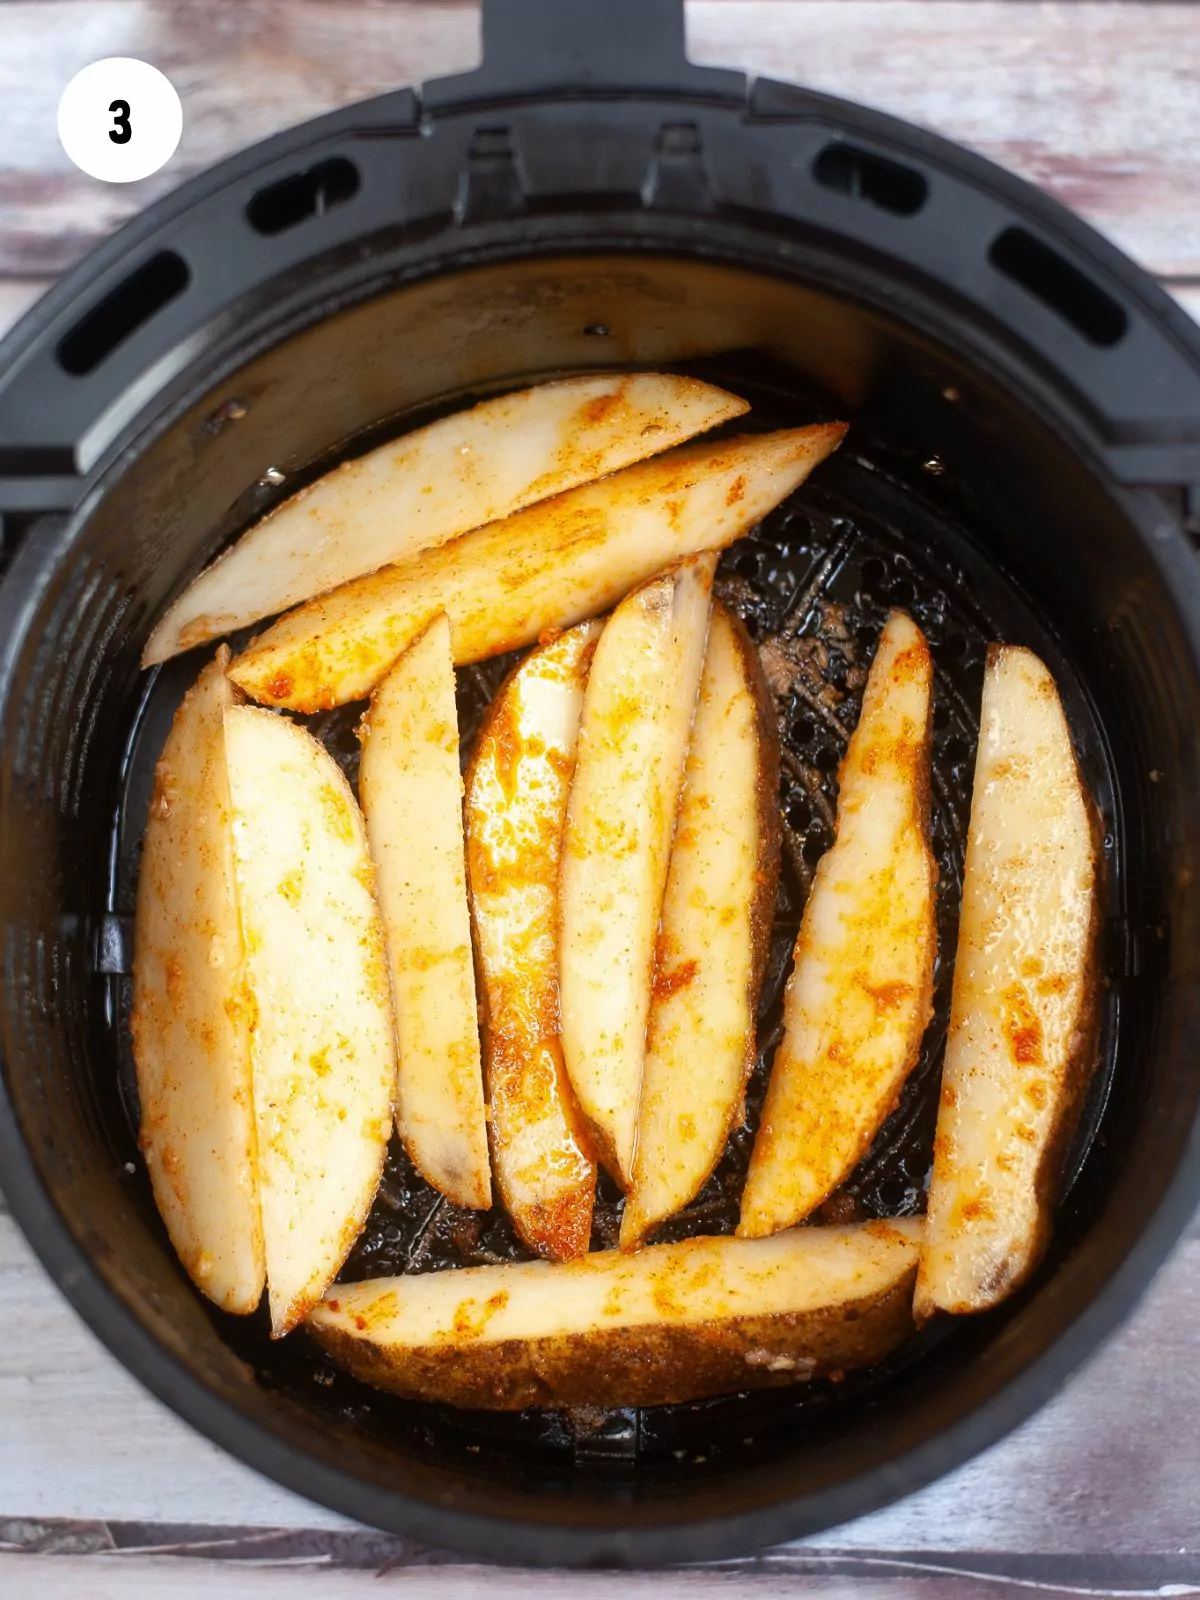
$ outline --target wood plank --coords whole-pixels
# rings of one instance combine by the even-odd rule
[[[14,279],[0,279],[0,339],[49,286],[53,279]]]
[[[812,1595],[842,1600],[989,1600],[1005,1589],[1051,1596],[1136,1597],[1187,1596],[1200,1592],[1200,1566],[1194,1557],[1161,1556],[1122,1561],[1077,1557],[1062,1561],[1013,1554],[996,1559],[973,1554],[960,1559],[884,1552],[859,1557],[839,1551],[769,1554],[752,1561],[629,1572],[575,1572],[496,1568],[474,1563],[448,1563],[426,1551],[348,1560],[299,1534],[284,1543],[268,1533],[257,1545],[247,1540],[229,1557],[220,1544],[114,1549],[89,1528],[62,1532],[63,1550],[28,1554],[0,1549],[0,1596],[29,1594],[75,1600],[145,1594],[168,1597],[317,1595],[339,1600],[379,1593],[379,1578],[402,1585],[406,1597],[473,1598],[484,1585],[501,1600],[520,1600],[521,1596],[613,1595],[630,1599],[651,1594],[670,1600],[707,1600],[746,1593],[765,1600]]]
[[[645,1595],[651,1586],[665,1600],[747,1593],[760,1597],[813,1595],[880,1600],[958,1600],[965,1596],[993,1596],[1004,1587],[1049,1595],[1132,1596],[1193,1595],[1200,1591],[1200,1559],[1187,1553],[1127,1558],[1080,1556],[1057,1559],[1011,1552],[997,1557],[972,1552],[962,1556],[788,1548],[749,1560],[646,1572],[569,1573],[559,1570],[498,1569],[446,1559],[436,1552],[367,1534],[359,1545],[331,1536],[266,1532],[225,1540],[218,1530],[108,1529],[99,1524],[63,1524],[54,1530],[0,1523],[0,1594],[29,1591],[20,1585],[36,1584],[38,1594],[56,1596],[154,1594],[173,1596],[298,1594],[319,1575],[321,1596],[348,1597],[374,1593],[379,1578],[403,1583],[406,1594],[420,1597],[473,1595],[484,1582],[501,1600],[530,1593],[549,1597],[582,1594]],[[244,1590],[238,1579],[253,1574],[255,1588]]]
[[[342,1573],[405,1574],[406,1583],[424,1593],[450,1578],[479,1575],[479,1563],[458,1560],[452,1554],[369,1530],[330,1531],[192,1527],[59,1520],[55,1522],[0,1518],[0,1575],[5,1557],[20,1554],[44,1558],[24,1570],[53,1575],[64,1557],[100,1557],[89,1568],[94,1574],[114,1566],[134,1574],[153,1564],[168,1588],[189,1578],[202,1592],[205,1574],[219,1564],[226,1572],[322,1569],[336,1588]],[[1200,1592],[1200,1554],[1188,1551],[1124,1556],[1079,1554],[1060,1556],[1031,1553],[860,1551],[793,1544],[740,1560],[692,1564],[661,1576],[667,1594],[709,1593],[713,1576],[753,1592],[778,1592],[808,1592],[816,1579],[840,1592],[854,1579],[872,1592],[955,1595],[1001,1584],[1056,1593],[1142,1595]],[[519,1571],[498,1576],[531,1578],[552,1593],[565,1592],[574,1579],[567,1574]]]
[[[1116,1575],[1112,1582],[1092,1580],[1087,1569],[1039,1578],[960,1569],[887,1557],[874,1564],[832,1564],[807,1571],[779,1570],[769,1563],[720,1569],[675,1568],[651,1573],[534,1571],[477,1566],[405,1566],[383,1570],[334,1568],[316,1563],[268,1564],[249,1559],[234,1562],[121,1555],[67,1556],[0,1555],[0,1597],[35,1594],[42,1600],[196,1600],[211,1596],[226,1600],[352,1600],[381,1594],[381,1577],[409,1600],[473,1600],[484,1591],[494,1600],[562,1600],[568,1596],[631,1600],[729,1600],[744,1594],[760,1600],[944,1600],[991,1600],[1006,1589],[1046,1596],[1086,1595],[1091,1600],[1131,1596],[1193,1595],[1198,1591],[1189,1580],[1158,1582],[1158,1569],[1148,1567],[1145,1578]]]
[[[89,246],[187,177],[238,149],[327,110],[430,76],[465,69],[479,58],[478,24],[475,5],[454,3],[376,4],[368,0],[218,0],[201,7],[177,0],[17,0],[3,5],[5,48],[0,57],[0,274],[56,274],[79,258]],[[110,55],[131,55],[150,61],[170,77],[184,101],[184,128],[179,149],[161,173],[125,186],[104,184],[76,171],[57,141],[56,105],[63,86],[89,61]]]
[[[470,66],[479,53],[477,15],[472,0],[214,0],[202,7],[175,0],[9,0],[3,7],[5,48],[0,58],[0,273],[26,276],[60,271],[126,218],[190,174],[281,127],[384,89]],[[1068,8],[1040,0],[693,0],[688,10],[691,51],[697,61],[732,64],[875,104],[964,140],[1047,187],[1159,273],[1200,274],[1200,31],[1192,6],[1115,0],[1079,0]],[[109,54],[135,54],[156,63],[172,77],[184,98],[185,124],[180,150],[164,171],[135,185],[105,186],[75,171],[57,143],[54,110],[63,85],[85,62]]]
[[[809,1543],[845,1551],[970,1552],[1038,1551],[1047,1555],[1163,1553],[1200,1549],[1194,1487],[1200,1476],[1200,1368],[1195,1360],[1195,1330],[1200,1321],[1200,1237],[1193,1234],[1176,1256],[1138,1315],[1057,1401],[995,1450],[902,1503]],[[152,1398],[109,1356],[58,1296],[8,1217],[0,1219],[0,1516],[115,1520],[269,1528],[346,1528],[351,1525],[274,1486],[199,1437]]]
[[[490,1600],[559,1600],[567,1595],[622,1600],[712,1600],[746,1594],[757,1600],[797,1600],[800,1596],[819,1595],[825,1600],[951,1600],[970,1600],[995,1586],[935,1575],[813,1575],[805,1577],[762,1570],[754,1573],[685,1570],[631,1573],[563,1573],[471,1566],[402,1569],[386,1575],[401,1585],[405,1600],[475,1600],[485,1590]],[[381,1594],[380,1575],[373,1571],[294,1566],[266,1567],[256,1564],[97,1556],[63,1557],[0,1554],[0,1597],[35,1593],[42,1600],[181,1600],[210,1596],[226,1600],[351,1600]]]
[[[116,1518],[145,1521],[335,1527],[343,1521],[270,1484],[180,1422],[115,1361],[58,1294],[8,1215],[0,1215],[0,1484],[0,1515]]]
[[[1068,6],[1011,0],[784,0],[711,0],[696,6],[690,51],[697,62],[732,63],[754,73],[790,79],[889,111],[961,141],[1042,186],[1114,239],[1123,249],[1159,274],[1195,272],[1200,261],[1200,32],[1194,6],[1078,0]]]

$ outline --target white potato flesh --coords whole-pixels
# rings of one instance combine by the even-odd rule
[[[998,1303],[1030,1275],[1048,1242],[1065,1149],[1096,1060],[1098,895],[1099,873],[1095,811],[1078,769],[1068,726],[1053,678],[1042,662],[1027,649],[993,646],[985,673],[951,1011],[928,1205],[929,1225],[918,1280],[916,1314],[978,1311]]]
[[[629,1249],[694,1198],[716,1164],[740,1110],[746,1081],[755,1059],[757,1002],[778,886],[779,864],[778,784],[779,752],[775,715],[752,641],[725,608],[714,605],[664,897],[638,1117],[632,1184],[622,1217],[621,1246]]]
[[[691,557],[628,595],[607,621],[595,650],[582,709],[576,765],[569,799],[560,882],[560,994],[562,1047],[567,1073],[603,1163],[624,1188],[631,1179],[656,941],[681,784],[708,633],[715,554]]]
[[[841,768],[835,843],[819,861],[804,912],[784,1004],[784,1035],[777,1051],[743,1196],[739,1232],[744,1237],[763,1236],[801,1221],[843,1181],[868,1149],[916,1062],[932,1008],[937,870],[928,841],[933,668],[925,637],[907,615],[893,610],[884,628],[868,678],[861,714]]]
[[[517,1410],[529,1405],[617,1406],[665,1403],[824,1376],[879,1361],[912,1330],[911,1295],[921,1223],[906,1219],[844,1228],[802,1228],[767,1239],[697,1238],[634,1252],[602,1251],[562,1265],[540,1262],[456,1270],[338,1285],[310,1318],[309,1331],[336,1359],[365,1381],[403,1395],[469,1407]]]
[[[234,871],[231,815],[224,740],[224,711],[240,698],[225,676],[229,652],[222,647],[194,684],[177,712],[156,770],[141,859],[135,935],[132,1035],[141,1110],[140,1139],[156,1201],[172,1242],[195,1285],[226,1311],[248,1314],[258,1306],[264,1283],[264,1254],[259,1201],[251,1071],[249,1015],[244,996],[243,949]]]
[[[468,875],[485,1003],[484,1051],[494,1174],[505,1206],[524,1242],[551,1260],[566,1260],[588,1251],[597,1172],[566,1075],[559,1038],[558,929],[558,874],[584,688],[601,623],[585,622],[530,654],[500,690],[481,731],[467,781],[466,814]]]
[[[273,1337],[280,1337],[302,1320],[332,1281],[366,1220],[380,1178],[390,1132],[395,1082],[395,1052],[383,941],[363,820],[346,779],[330,756],[304,728],[274,713],[240,705],[225,712],[225,738],[233,812],[234,851],[252,1016],[251,1045],[263,1229]]]
[[[376,690],[363,726],[360,783],[385,930],[398,1045],[397,1129],[416,1168],[435,1187],[458,1205],[486,1209],[492,1202],[469,911],[465,875],[462,785],[454,678],[448,621],[441,615],[404,654]]]
[[[550,499],[424,554],[418,560],[359,579],[283,617],[249,646],[230,668],[231,677],[255,700],[308,713],[366,696],[401,652],[440,611],[449,615],[455,664],[463,665],[527,645],[551,629],[561,629],[607,610],[632,588],[677,559],[730,544],[795,489],[840,442],[845,426],[829,424],[692,445]]]
[[[145,667],[327,592],[352,579],[402,561],[524,507],[658,453],[747,411],[745,401],[691,377],[647,373],[600,375],[561,380],[486,401],[414,431],[332,471],[270,513],[200,575],[162,618],[145,648]]]

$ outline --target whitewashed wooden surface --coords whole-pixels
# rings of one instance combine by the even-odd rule
[[[141,1390],[59,1299],[0,1204],[0,1597],[338,1599],[397,1590],[410,1597],[610,1595],[703,1598],[733,1594],[928,1600],[1020,1590],[1079,1595],[1200,1595],[1200,1228],[1195,1228],[1131,1324],[1063,1395],[1014,1436],[948,1479],[875,1516],[752,1561],[664,1574],[572,1574],[485,1571],[357,1527],[271,1485],[200,1438]],[[479,53],[476,6],[456,0],[0,0],[0,332],[95,240],[192,171],[280,127],[391,86],[471,66]],[[694,0],[688,11],[692,57],[796,80],[884,107],[969,143],[1056,192],[1145,264],[1200,318],[1200,6],[1112,0],[1049,5],[1018,0]],[[53,116],[62,85],[83,63],[114,53],[141,56],[168,71],[185,99],[185,134],[178,154],[159,177],[117,189],[75,173],[58,147]]]

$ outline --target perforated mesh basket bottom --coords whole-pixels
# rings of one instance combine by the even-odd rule
[[[947,500],[941,462],[881,465],[852,435],[845,448],[721,560],[717,587],[756,639],[778,714],[782,745],[783,873],[759,1013],[759,1058],[746,1095],[746,1116],[705,1188],[656,1238],[732,1232],[772,1057],[781,1032],[782,995],[813,867],[832,841],[839,763],[858,714],[870,659],[889,607],[903,607],[926,632],[935,664],[932,833],[939,872],[935,1006],[918,1065],[868,1154],[815,1220],[914,1214],[924,1208],[946,1027],[985,652],[993,638],[1023,643],[1043,654],[1059,678],[1087,775],[1105,816],[1111,815],[1111,783],[1089,701],[1048,628],[967,532],[937,504]],[[365,1391],[299,1338],[271,1346],[261,1315],[253,1320],[220,1318],[223,1332],[269,1383],[322,1389],[324,1404],[389,1438],[476,1452],[481,1438],[501,1453],[551,1450],[577,1465],[635,1465],[648,1471],[704,1470],[807,1418],[811,1423],[869,1394],[923,1354],[935,1334],[916,1339],[883,1368],[830,1383],[640,1412],[496,1415],[410,1405]],[[374,1209],[341,1275],[343,1280],[530,1258],[502,1211],[478,1213],[457,1209],[419,1179],[394,1139]],[[464,759],[494,691],[516,659],[508,656],[459,674],[459,709]],[[310,718],[309,725],[356,783],[358,705]],[[1081,1124],[1070,1169],[1077,1171],[1095,1129],[1114,1053],[1111,1017],[1104,1031],[1104,1061]],[[131,790],[147,792],[156,750],[147,728],[165,729],[165,716],[142,715],[128,765]],[[812,415],[742,381],[729,381],[754,402],[757,427],[796,425]],[[592,1248],[616,1244],[622,1201],[613,1183],[600,1176]],[[124,1101],[136,1126],[136,1096],[127,1033],[128,981],[123,982],[116,1006]],[[117,842],[118,892],[130,912],[139,840],[126,828]],[[177,698],[189,669],[163,674],[163,694]]]

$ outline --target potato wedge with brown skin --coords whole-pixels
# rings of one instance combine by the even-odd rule
[[[910,617],[893,610],[884,629],[870,671],[860,718],[841,768],[835,842],[817,866],[799,933],[784,1005],[784,1035],[777,1051],[742,1201],[739,1235],[757,1238],[803,1220],[839,1186],[868,1149],[916,1062],[932,1009],[937,868],[929,845],[930,748],[933,674],[927,642]]]
[[[498,692],[479,735],[466,784],[467,866],[485,1011],[484,1051],[493,1169],[504,1205],[524,1243],[550,1260],[567,1260],[588,1251],[597,1171],[563,1063],[559,1034],[558,950],[558,874],[580,715],[589,666],[602,623],[591,620],[528,655]]]
[[[273,1338],[282,1336],[304,1318],[332,1281],[366,1220],[380,1177],[391,1127],[395,1077],[395,1051],[383,940],[363,820],[346,779],[328,753],[305,729],[280,715],[239,705],[225,711],[225,739],[233,813],[234,856],[245,950],[262,1219]]]
[[[562,1051],[567,1073],[599,1158],[624,1189],[631,1179],[657,935],[689,738],[704,660],[716,554],[691,557],[633,592],[612,613],[595,648],[580,720],[576,766],[569,798],[559,885],[559,972]]]
[[[448,621],[439,615],[402,656],[376,690],[363,725],[360,783],[385,930],[399,1054],[396,1127],[418,1172],[456,1204],[485,1210],[492,1203],[469,908],[467,896],[457,713]]]
[[[795,489],[838,444],[846,431],[840,423],[806,428],[691,445],[555,497],[438,548],[411,562],[352,582],[280,619],[235,659],[229,674],[253,699],[303,712],[325,709],[367,695],[399,654],[440,610],[449,615],[455,664],[463,665],[530,644],[549,630],[561,629],[607,610],[632,588],[674,561],[701,550],[724,548]]]
[[[938,1310],[973,1313],[996,1305],[1030,1276],[1048,1243],[1066,1150],[1097,1058],[1101,857],[1099,818],[1076,762],[1071,736],[1053,678],[1042,662],[1026,649],[993,645],[985,673],[951,1010],[928,1205],[928,1226],[917,1285],[916,1314],[923,1320]]]
[[[308,1321],[311,1334],[346,1369],[365,1382],[409,1398],[493,1411],[576,1405],[612,1407],[674,1403],[761,1387],[789,1385],[879,1362],[912,1331],[911,1296],[922,1223],[910,1219],[839,1228],[801,1228],[764,1240],[698,1238],[628,1253],[607,1250],[561,1265],[540,1262],[450,1271],[337,1285]]]
[[[157,1203],[173,1245],[196,1286],[226,1311],[248,1314],[259,1304],[265,1277],[251,1074],[249,1014],[244,996],[243,951],[233,859],[232,823],[224,738],[224,713],[241,698],[224,676],[230,654],[223,646],[189,691],[177,712],[157,768],[142,851],[135,926],[134,997],[131,1027],[141,1111],[140,1141]]]
[[[747,402],[697,379],[671,374],[595,374],[553,382],[485,401],[408,434],[335,469],[269,513],[195,580],[155,627],[142,658],[146,666],[301,603],[384,566],[403,561],[526,506],[659,453],[748,411]]]
[[[622,1249],[632,1248],[695,1196],[719,1159],[742,1102],[745,1085],[756,1058],[756,1010],[779,882],[779,742],[776,715],[753,644],[741,623],[717,602],[713,611],[664,897],[639,1108],[632,1184],[625,1203],[620,1238]]]

